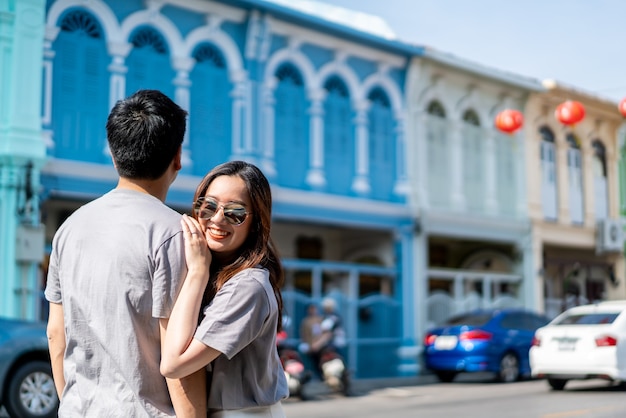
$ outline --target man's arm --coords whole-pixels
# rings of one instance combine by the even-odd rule
[[[174,379],[166,378],[168,387],[177,418],[206,418],[207,414],[207,400],[208,394],[206,388],[206,368],[201,369],[190,375],[180,379]],[[163,352],[163,343],[165,339],[165,334],[167,330],[168,319],[160,319],[161,339],[161,346]]]
[[[47,325],[47,335],[52,369],[55,386],[59,399],[61,399],[65,383],[63,364],[64,354],[66,347],[63,305],[56,303],[50,303],[48,324]]]

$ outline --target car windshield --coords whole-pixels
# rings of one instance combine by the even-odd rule
[[[452,326],[464,325],[475,326],[482,326],[486,324],[492,317],[491,313],[473,313],[469,314],[463,314],[453,317],[446,321],[445,325]]]
[[[566,316],[559,320],[554,322],[553,325],[587,325],[610,324],[616,319],[619,313],[605,312],[597,312],[593,313],[588,313],[574,314]]]

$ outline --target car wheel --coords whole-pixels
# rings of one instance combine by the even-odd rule
[[[7,396],[5,400],[5,408],[11,417],[30,418],[53,418],[57,416],[57,411],[59,403],[52,375],[51,367],[48,362],[40,361],[31,361],[20,366],[9,380]]]
[[[445,383],[449,383],[453,381],[457,374],[457,372],[453,371],[435,371],[436,376],[437,376],[440,381]]]
[[[551,388],[558,391],[563,390],[567,382],[567,380],[563,379],[548,379],[548,383]]]
[[[516,355],[512,353],[506,353],[500,361],[498,373],[497,375],[498,381],[505,383],[509,383],[517,381],[519,379],[520,375],[519,361]]]

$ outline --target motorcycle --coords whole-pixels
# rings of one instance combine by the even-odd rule
[[[342,393],[345,397],[350,395],[350,378],[349,371],[345,364],[343,357],[331,346],[329,346],[322,350],[320,357],[320,368],[322,372],[324,382],[331,390]]]
[[[318,372],[326,385],[333,391],[342,393],[345,397],[350,395],[350,374],[343,357],[339,354],[339,349],[346,346],[345,332],[341,324],[341,320],[336,314],[327,312],[327,316],[321,322],[320,327],[322,332],[320,336],[313,342],[312,347],[303,347],[309,352],[308,350],[319,353],[316,357],[319,359],[318,366]],[[328,310],[333,311],[335,307],[334,302]]]
[[[284,330],[277,333],[277,347],[280,360],[283,366],[285,376],[287,380],[290,396],[296,396],[305,401],[307,398],[303,390],[304,385],[311,379],[311,372],[306,370],[302,359],[297,349],[287,343],[287,334]]]

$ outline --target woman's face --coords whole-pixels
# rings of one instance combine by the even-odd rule
[[[251,203],[245,183],[240,177],[222,175],[214,179],[207,189],[205,196],[205,201],[217,202],[217,212],[209,219],[198,219],[201,226],[204,230],[209,249],[217,259],[229,258],[234,255],[245,241],[249,233],[252,224]],[[242,205],[248,213],[243,223],[234,226],[225,216],[225,212],[231,211],[236,212],[241,210]]]

